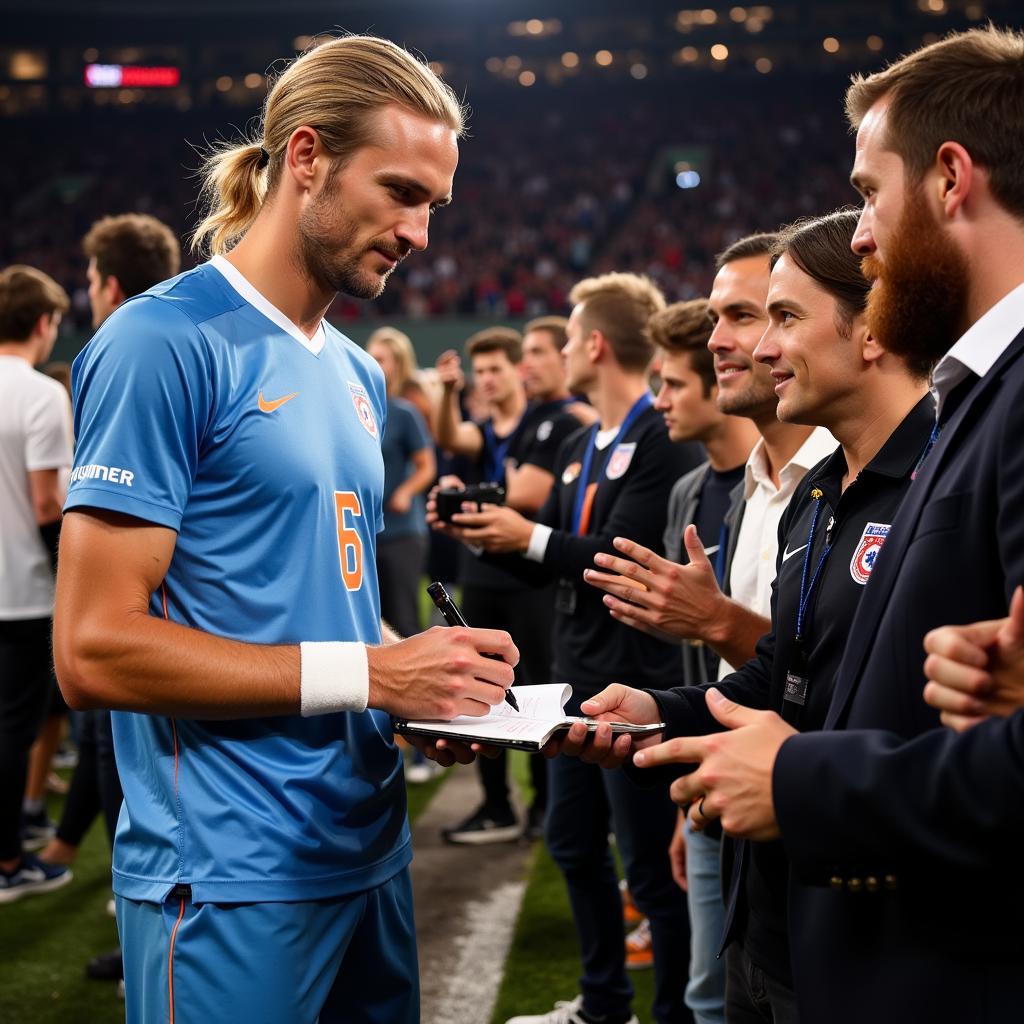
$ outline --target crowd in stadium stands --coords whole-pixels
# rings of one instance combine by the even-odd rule
[[[567,292],[581,275],[626,267],[651,275],[670,301],[707,293],[712,256],[742,234],[850,201],[842,126],[835,123],[833,96],[818,107],[804,95],[798,108],[784,89],[754,109],[742,92],[708,92],[687,103],[651,91],[641,102],[617,90],[583,105],[562,94],[518,96],[514,112],[505,112],[497,95],[475,100],[470,135],[462,147],[455,202],[434,218],[429,250],[398,269],[382,298],[373,303],[339,296],[329,314],[336,319],[469,315],[520,318],[567,311]],[[22,173],[9,168],[0,175],[0,200],[10,212],[10,229],[0,240],[0,263],[25,262],[45,270],[65,287],[72,299],[71,321],[80,329],[88,328],[89,312],[77,241],[98,216],[128,211],[149,212],[183,234],[195,223],[197,146],[226,134],[222,120],[213,127],[199,115],[143,115],[53,126],[68,143],[46,153],[28,190]],[[678,190],[667,166],[651,173],[658,152],[674,145],[708,148],[710,158],[698,188]],[[11,128],[14,143],[31,147],[34,135],[16,125]],[[799,171],[800,191],[777,187]],[[90,138],[102,130],[104,145],[91,145]]]

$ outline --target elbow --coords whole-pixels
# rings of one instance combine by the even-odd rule
[[[55,642],[54,655],[55,671],[60,690],[68,707],[75,711],[83,711],[96,710],[103,706],[94,687],[90,686],[91,675],[87,666],[82,659],[69,652],[62,652]]]
[[[54,618],[54,666],[58,684],[66,702],[72,710],[81,711],[107,709],[113,706],[112,693],[106,679],[105,664],[107,660],[100,653],[100,645],[91,640],[80,631],[73,632],[63,629],[59,617]]]

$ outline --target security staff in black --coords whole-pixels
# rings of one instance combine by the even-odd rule
[[[777,572],[772,601],[772,630],[758,642],[756,657],[716,685],[729,699],[748,707],[776,710],[802,732],[822,728],[829,707],[835,675],[859,601],[898,508],[931,441],[935,419],[933,398],[924,396],[859,475],[842,490],[847,464],[842,447],[812,470],[800,484],[780,524]],[[735,865],[728,893],[724,947],[738,942],[749,965],[764,975],[764,984],[793,989],[787,934],[787,895],[789,865],[781,842],[757,843],[737,842]],[[707,710],[703,687],[651,691],[667,724],[666,737],[712,733],[722,728]]]

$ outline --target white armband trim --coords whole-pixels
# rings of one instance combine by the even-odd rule
[[[300,710],[303,717],[347,711],[362,712],[368,705],[368,660],[366,646],[363,642],[301,642],[300,647]]]
[[[552,532],[552,528],[543,524],[534,524],[524,557],[530,560],[540,563],[544,561],[547,546]]]

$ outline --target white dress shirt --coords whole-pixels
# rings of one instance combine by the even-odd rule
[[[1006,295],[972,325],[938,362],[933,373],[933,391],[936,398],[937,416],[941,413],[942,405],[952,390],[972,372],[983,378],[1024,326],[1024,284],[1020,284]]]
[[[810,469],[836,449],[838,443],[827,429],[818,426],[808,437],[791,459],[779,472],[779,487],[775,486],[769,472],[764,440],[760,439],[751,452],[745,467],[744,495],[746,504],[731,566],[729,578],[731,597],[760,616],[771,617],[771,589],[776,573],[779,522],[796,488]],[[717,678],[722,679],[735,669],[722,658]]]

